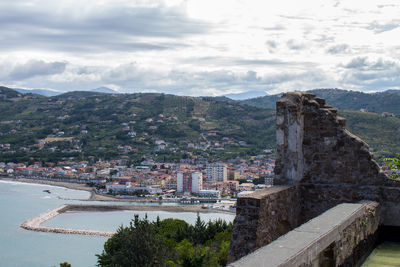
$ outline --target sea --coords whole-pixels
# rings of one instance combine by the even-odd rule
[[[20,224],[32,217],[63,204],[134,204],[143,205],[143,203],[125,203],[85,201],[90,196],[89,192],[60,187],[0,180],[0,267],[4,266],[35,267],[58,266],[62,262],[68,262],[74,267],[83,267],[96,266],[97,262],[96,254],[100,254],[107,237],[75,235],[37,232],[27,230],[20,228]],[[119,226],[128,225],[136,213],[141,217],[147,216],[149,220],[155,220],[159,215],[160,219],[169,218],[176,218],[184,220],[190,223],[194,223],[197,217],[197,213],[191,212],[140,211],[139,211],[112,211],[108,212],[69,212],[61,214],[43,224],[45,226],[112,231],[116,231]],[[234,214],[210,213],[200,213],[201,219],[206,221],[220,218],[229,221],[233,221]],[[162,205],[180,205],[176,203],[166,203]],[[50,190],[50,194],[43,190]],[[153,202],[148,205],[155,205]]]

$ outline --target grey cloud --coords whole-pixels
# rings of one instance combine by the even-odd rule
[[[23,64],[19,64],[15,66],[9,74],[7,78],[14,80],[18,80],[31,78],[37,76],[45,76],[50,75],[59,74],[64,72],[67,64],[66,62],[47,62],[40,60],[31,60]]]
[[[293,39],[291,39],[287,41],[287,47],[292,50],[300,50],[305,48],[305,45],[304,44],[297,41]]]
[[[99,9],[93,9],[81,16],[71,16],[74,10],[66,9],[58,12],[54,12],[43,7],[33,7],[17,4],[12,1],[0,3],[0,48],[4,50],[28,49],[53,50],[87,52],[110,50],[125,51],[158,50],[173,49],[184,45],[179,39],[189,35],[200,34],[207,32],[211,26],[203,22],[191,19],[177,9],[162,7],[147,8],[139,7],[121,7],[117,6]],[[162,42],[153,39],[159,37],[167,40]]]
[[[143,68],[138,64],[134,62],[114,67],[106,67],[102,68],[94,67],[79,67],[69,66],[65,71],[68,79],[63,80],[62,78],[52,79],[42,79],[38,76],[27,80],[20,80],[14,85],[25,87],[51,88],[62,91],[75,90],[85,90],[90,88],[94,88],[106,85],[113,85],[121,88],[121,92],[137,92],[152,91],[184,95],[197,95],[223,94],[228,92],[244,90],[255,90],[266,91],[278,88],[287,89],[303,89],[312,88],[318,86],[322,87],[326,85],[328,80],[323,71],[316,69],[299,72],[281,72],[274,74],[265,75],[250,69],[246,72],[237,72],[233,71],[228,68],[215,71],[204,71],[192,72],[184,70],[173,70],[167,73],[157,72]]]
[[[279,60],[271,60],[253,59],[236,59],[238,60],[234,60],[233,62],[238,65],[289,65],[294,63],[292,62],[287,62]]]
[[[330,35],[323,34],[319,34],[317,38],[311,39],[314,41],[320,43],[322,42],[327,43],[331,43],[335,41],[335,37]]]
[[[357,58],[353,58],[349,63],[342,65],[341,66],[348,69],[360,69],[365,67],[368,66],[367,59],[366,57],[355,57]]]
[[[285,61],[278,59],[250,59],[246,58],[226,57],[199,57],[195,58],[185,59],[181,60],[182,63],[189,63],[202,64],[220,66],[225,66],[229,67],[233,65],[250,66],[305,66],[309,67],[314,65],[314,63],[310,62],[289,61]]]
[[[376,22],[371,23],[367,28],[367,29],[372,30],[376,33],[381,33],[386,31],[390,31],[399,27],[400,27],[400,25],[399,21],[394,21],[384,24],[380,24]]]
[[[376,6],[379,8],[387,8],[385,7],[393,8],[398,7],[398,5],[392,4],[381,4]]]
[[[297,20],[314,20],[313,18],[304,16],[292,16],[284,15],[280,15],[278,16],[286,19]]]
[[[371,60],[366,57],[360,57],[354,59],[347,64],[343,65],[344,70],[341,77],[341,82],[348,84],[352,86],[358,86],[363,89],[373,90],[377,90],[393,88],[398,87],[400,83],[400,67],[399,63],[393,61],[380,59],[375,60]]]
[[[265,27],[261,28],[267,31],[279,31],[284,30],[287,28],[282,25],[278,24],[277,25],[269,27]]]
[[[268,40],[266,43],[267,46],[271,48],[276,48],[277,46],[277,42],[276,42],[272,40]]]
[[[274,53],[276,50],[278,46],[278,43],[276,41],[272,40],[267,40],[269,41],[266,41],[267,48],[270,53]]]
[[[350,45],[344,44],[339,44],[341,45],[337,45],[329,47],[326,51],[330,54],[344,54],[352,52],[349,46]]]
[[[177,94],[200,95],[209,88],[213,88],[220,92],[227,92],[233,90],[243,90],[244,87],[247,90],[265,90],[272,89],[283,84],[297,83],[296,84],[306,83],[309,87],[319,85],[327,80],[325,75],[321,70],[306,71],[295,73],[284,72],[276,74],[264,75],[250,69],[245,73],[239,73],[226,69],[214,71],[192,72],[177,70],[173,70],[166,74],[156,73],[148,73],[135,64],[121,66],[110,71],[114,75],[108,75],[106,81],[127,88],[134,86],[143,90],[151,89],[156,91],[160,91]]]
[[[383,60],[382,58],[377,59],[376,61],[370,60],[366,57],[356,57],[346,64],[342,64],[338,66],[341,67],[348,69],[370,70],[386,70],[396,66],[396,63],[392,61],[387,60]]]

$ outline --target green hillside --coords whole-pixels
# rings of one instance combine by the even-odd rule
[[[107,94],[91,92],[72,92],[48,98],[33,94],[24,95],[7,88],[0,88],[0,157],[0,161],[57,161],[65,159],[112,159],[124,156],[137,163],[144,157],[152,157],[158,160],[170,161],[188,157],[192,155],[213,159],[224,159],[257,155],[265,149],[275,147],[275,125],[274,110],[242,105],[238,102],[208,97],[185,97],[161,94]],[[400,151],[400,141],[399,136],[400,118],[384,117],[380,114],[351,111],[340,111],[341,115],[347,118],[349,130],[364,139],[378,155],[389,155]]]
[[[374,151],[377,156],[386,155],[391,155],[400,152],[400,118],[386,117],[376,113],[353,111],[346,110],[344,111],[339,111],[341,116],[347,118],[347,123],[346,127],[353,133],[367,142]]]
[[[140,160],[144,154],[168,160],[179,159],[191,153],[206,157],[225,158],[253,155],[274,145],[274,124],[272,111],[248,106],[243,106],[231,101],[218,101],[212,98],[198,98],[159,94],[107,94],[88,92],[73,92],[48,98],[36,95],[12,95],[8,89],[9,97],[0,100],[0,145],[10,144],[10,149],[1,149],[0,161],[55,160],[72,157],[86,160],[90,155],[95,158],[110,159],[125,155],[134,160]]]
[[[361,92],[337,89],[316,89],[307,91],[307,92],[315,94],[319,97],[326,99],[327,103],[339,109],[354,110],[366,109],[371,112],[381,113],[386,112],[392,113],[400,115],[400,90],[392,90],[376,93],[365,93]],[[275,109],[275,104],[281,94],[277,95],[269,95],[262,97],[254,98],[242,101],[240,102],[243,104],[264,108]]]

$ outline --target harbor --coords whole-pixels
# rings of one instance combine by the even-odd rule
[[[115,232],[93,230],[87,229],[77,229],[54,227],[50,227],[42,226],[43,223],[54,218],[62,213],[71,212],[97,212],[120,211],[124,210],[143,211],[159,211],[174,212],[219,213],[233,213],[226,205],[215,207],[207,207],[195,205],[189,206],[170,206],[130,205],[96,205],[74,204],[65,204],[49,210],[34,217],[29,219],[20,225],[23,229],[34,231],[59,233],[64,234],[93,235],[111,237]]]

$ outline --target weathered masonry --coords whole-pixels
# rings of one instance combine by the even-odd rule
[[[306,250],[317,243],[305,242],[303,249],[299,248],[298,255],[306,251],[310,252],[309,257],[303,257],[296,264],[308,267],[326,258],[330,261],[329,266],[354,265],[358,263],[368,249],[372,247],[377,236],[376,231],[378,224],[389,226],[400,226],[400,183],[389,178],[382,172],[369,151],[368,145],[345,129],[346,120],[338,116],[336,109],[326,104],[325,100],[308,93],[294,92],[285,94],[277,103],[277,157],[275,171],[275,182],[276,186],[238,199],[236,216],[229,255],[229,261],[232,262],[254,251],[259,256],[262,251],[276,254],[280,253],[276,243],[288,238],[298,236],[292,232],[297,231],[313,218],[326,222],[325,217],[339,207],[350,212],[349,219],[344,221],[351,227],[339,226],[336,236],[318,242],[331,242],[320,252]],[[287,249],[283,245],[281,253],[288,257],[279,264],[283,266],[293,259],[288,253]],[[357,216],[352,215],[351,210],[356,206],[342,206],[342,203],[358,203]],[[330,227],[326,226],[327,231],[343,218],[331,218]],[[255,259],[253,253],[242,260]],[[338,249],[339,245],[348,251]],[[272,245],[258,249],[270,243]],[[235,262],[232,266],[239,266]],[[365,200],[369,201],[367,207]],[[271,246],[276,249],[271,251]]]

